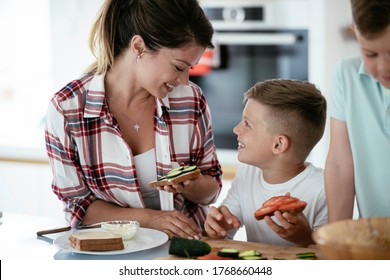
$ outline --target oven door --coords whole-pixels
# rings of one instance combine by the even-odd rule
[[[190,79],[201,87],[210,107],[212,118],[216,148],[222,149],[237,149],[237,140],[232,128],[241,121],[243,106],[243,94],[257,82],[269,79],[278,78],[308,80],[308,30],[269,30],[258,32],[236,32],[225,31],[216,33],[215,40],[217,47],[215,53],[218,57],[219,65],[208,74],[203,76],[191,76]]]

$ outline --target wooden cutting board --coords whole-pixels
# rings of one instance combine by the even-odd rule
[[[216,239],[204,238],[201,240],[208,243],[212,248],[212,252],[218,252],[222,248],[233,248],[239,250],[255,250],[262,254],[262,256],[270,260],[275,259],[289,259],[287,260],[297,259],[296,255],[297,253],[314,252],[318,258],[320,258],[320,254],[319,250],[315,247],[306,248],[302,247],[290,246],[279,246],[264,244],[262,243],[246,242],[234,240],[226,240]],[[173,260],[186,259],[181,257],[170,255],[160,259]]]

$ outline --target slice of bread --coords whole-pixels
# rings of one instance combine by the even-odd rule
[[[90,231],[86,232],[82,232],[70,234],[68,238],[71,245],[74,248],[81,251],[109,251],[120,250],[124,249],[124,245],[122,237],[116,234],[109,232]]]
[[[201,174],[200,169],[195,166],[192,166],[188,167],[181,167],[171,170],[167,175],[163,177],[158,180],[150,182],[149,185],[155,187],[159,187],[167,185],[176,185],[181,183],[187,180],[191,180],[196,178],[200,176]],[[192,171],[187,171],[190,170]]]

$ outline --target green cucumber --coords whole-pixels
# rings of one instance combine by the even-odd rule
[[[306,260],[313,259],[317,259],[317,257],[315,253],[313,252],[305,252],[303,253],[297,253],[296,256],[298,259],[308,259]]]
[[[171,238],[171,240],[169,248],[169,254],[178,256],[182,257],[193,258],[198,256],[202,256],[210,253],[211,251],[211,246],[207,243],[203,241],[192,239],[184,238],[175,236]]]
[[[217,254],[218,256],[227,257],[231,258],[236,259],[238,258],[239,252],[237,249],[229,248],[222,248],[224,249],[219,250]]]

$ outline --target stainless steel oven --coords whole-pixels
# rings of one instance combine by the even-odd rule
[[[201,86],[210,106],[215,136],[215,143],[218,149],[237,149],[237,141],[232,131],[234,126],[240,121],[243,107],[243,93],[258,81],[273,78],[284,78],[308,80],[308,0],[279,0],[227,1],[219,0],[209,1],[205,0],[200,2],[207,15],[211,21],[215,30],[214,40],[216,45],[214,52],[214,63],[210,72],[198,73],[189,78]]]

